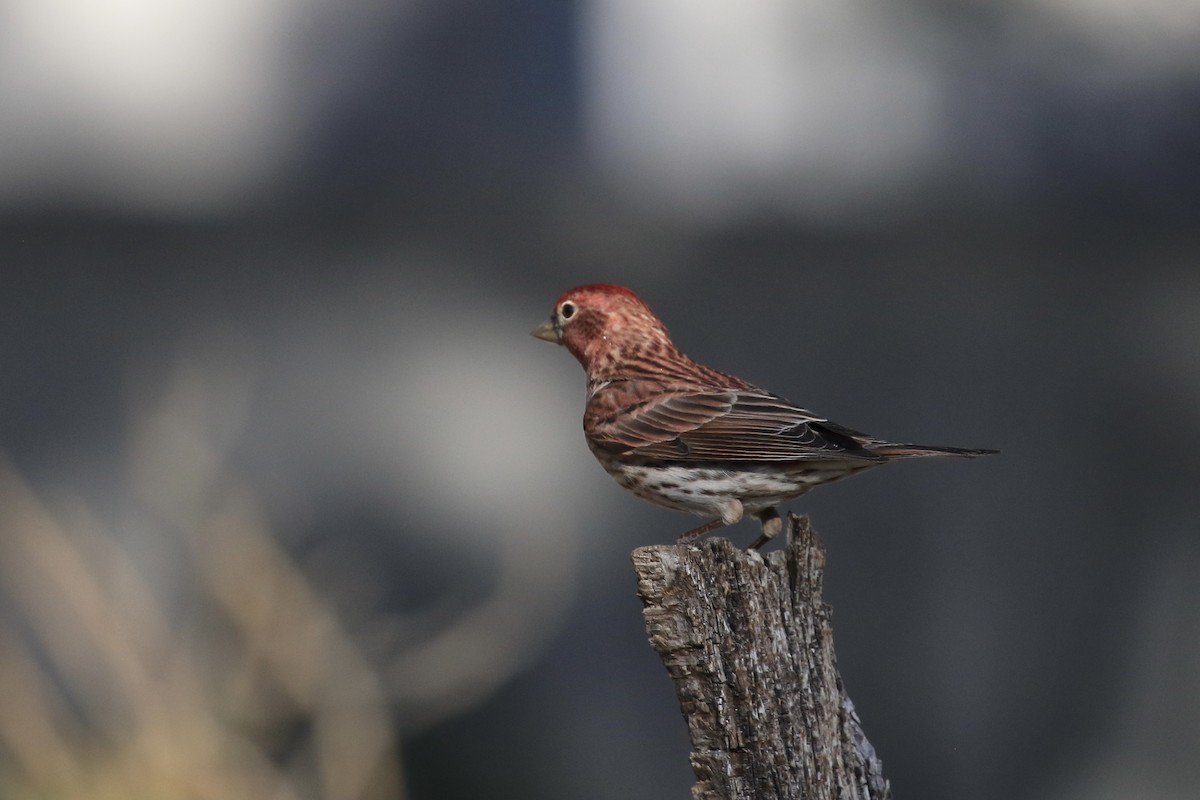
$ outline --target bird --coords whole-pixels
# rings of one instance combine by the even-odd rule
[[[654,505],[715,519],[683,533],[677,540],[682,545],[749,515],[759,521],[762,531],[750,549],[759,549],[783,529],[777,507],[817,487],[892,461],[920,457],[974,457],[991,454],[997,450],[907,444],[887,441],[844,427],[742,379],[702,365],[678,350],[664,324],[638,295],[624,286],[596,283],[569,289],[556,300],[549,318],[532,330],[533,337],[566,347],[586,372],[586,402],[582,426],[591,452],[618,484]]]

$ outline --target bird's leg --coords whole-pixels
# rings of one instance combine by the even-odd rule
[[[721,518],[709,522],[694,529],[687,531],[678,538],[677,543],[682,544],[690,543],[706,533],[724,526],[739,522],[743,515],[743,506],[739,499],[730,499],[720,510]]]
[[[775,508],[771,507],[751,514],[762,523],[762,533],[751,545],[749,549],[758,550],[769,541],[780,533],[782,529],[782,520]]]
[[[692,542],[701,536],[711,531],[722,527],[726,524],[723,519],[716,519],[711,521],[686,532],[680,535],[677,541],[678,544],[686,544]]]

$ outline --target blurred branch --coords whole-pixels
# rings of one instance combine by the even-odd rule
[[[674,681],[693,745],[691,762],[698,780],[691,793],[698,800],[887,800],[891,790],[837,672],[832,640],[831,611],[821,600],[825,554],[807,518],[790,517],[787,547],[764,560],[757,551],[740,551],[724,538],[709,539],[701,546],[646,546],[633,552],[648,635]]]
[[[4,796],[243,798],[269,797],[283,800],[308,795],[299,788],[316,774],[320,797],[341,800],[398,796],[397,764],[386,769],[394,749],[383,692],[330,619],[315,608],[310,593],[295,588],[296,574],[280,553],[261,546],[268,537],[244,518],[238,527],[239,547],[228,536],[211,544],[244,561],[234,575],[247,586],[274,593],[273,605],[287,604],[286,624],[266,626],[241,625],[232,641],[215,635],[219,623],[200,596],[190,619],[172,627],[113,537],[79,524],[65,528],[8,466],[0,464],[0,529],[5,532],[4,558],[0,558],[0,585],[22,613],[32,645],[12,627],[0,631],[0,692],[6,712],[0,716],[0,744],[17,776]],[[301,670],[318,673],[302,701],[291,706],[257,696],[253,702],[229,688],[228,673],[252,674],[259,694],[272,684],[295,685],[292,675]],[[281,764],[270,748],[270,734],[305,719],[313,743]],[[247,613],[227,596],[212,596],[236,622]],[[259,662],[261,652],[295,654],[295,663]],[[267,556],[244,560],[247,548],[258,542]],[[358,695],[347,699],[346,686]]]
[[[220,381],[221,372],[187,367],[133,421],[129,490],[123,516],[129,527],[107,528],[75,500],[50,504],[0,457],[0,663],[0,794],[6,797],[172,798],[369,800],[403,798],[402,768],[387,692],[378,670],[266,525],[247,486],[224,463],[228,444],[237,438],[229,426],[231,401],[243,398],[241,381]]]
[[[0,454],[0,796],[17,800],[49,797],[310,800],[402,800],[405,795],[400,736],[476,704],[532,659],[567,604],[548,601],[568,591],[569,570],[547,568],[537,537],[519,537],[501,554],[495,589],[464,611],[421,618],[421,635],[396,642],[379,631],[404,630],[421,613],[368,606],[362,620],[346,619],[319,570],[312,575],[272,530],[251,483],[230,464],[230,452],[241,443],[254,375],[238,337],[210,336],[172,367],[168,380],[137,383],[123,463],[107,463],[96,512],[70,492],[32,485]],[[350,589],[367,594],[383,587],[363,579]]]

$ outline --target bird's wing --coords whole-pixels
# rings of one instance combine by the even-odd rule
[[[642,458],[673,461],[787,461],[836,458],[883,460],[862,446],[870,438],[836,425],[777,396],[758,390],[720,390],[657,395],[653,400],[630,405],[593,420],[586,431],[593,444],[611,451]]]

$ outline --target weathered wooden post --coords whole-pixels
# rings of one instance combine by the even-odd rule
[[[825,553],[807,517],[789,516],[786,548],[763,557],[756,551],[739,551],[728,539],[712,538],[697,546],[663,545],[638,548],[633,556],[649,639],[673,678],[692,743],[691,763],[698,779],[691,792],[696,800],[881,800],[891,797],[890,788],[836,669],[830,610],[821,600]]]

